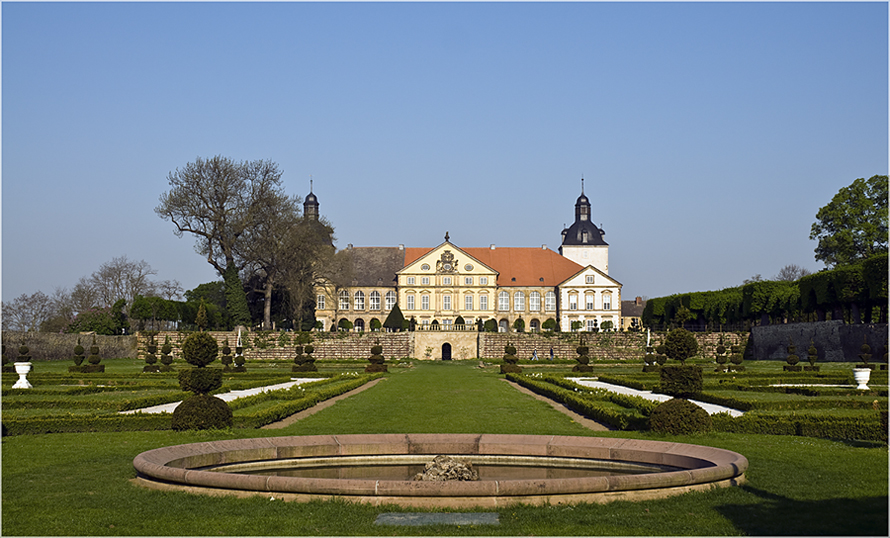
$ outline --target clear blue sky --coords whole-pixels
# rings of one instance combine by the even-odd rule
[[[193,237],[175,238],[172,224],[153,213],[170,172],[199,157],[222,155],[238,160],[270,159],[280,164],[288,193],[306,195],[312,175],[322,214],[335,226],[338,246],[437,246],[447,230],[457,246],[559,246],[562,227],[571,222],[583,174],[595,222],[603,224],[610,247],[610,275],[623,283],[623,299],[731,287],[758,273],[768,278],[790,262],[818,271],[808,234],[817,210],[854,179],[888,172],[888,3],[188,3],[2,3],[2,299],[68,287],[116,256],[145,261],[158,271],[157,279],[176,279],[187,289],[219,278],[195,250]]]

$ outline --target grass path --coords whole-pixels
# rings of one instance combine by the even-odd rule
[[[467,362],[428,362],[409,369],[392,368],[388,379],[370,390],[339,402],[335,406],[301,420],[278,432],[289,435],[376,433],[495,433],[575,435],[579,436],[592,435],[591,431],[533,397],[521,394],[502,380],[495,370],[484,371]]]
[[[412,369],[393,368],[385,381],[283,429],[203,432],[141,432],[62,434],[5,437],[2,441],[2,535],[52,536],[191,535],[205,536],[474,535],[615,535],[887,535],[888,450],[886,446],[797,437],[723,434],[669,437],[639,432],[592,432],[540,401],[516,391],[491,371],[482,371],[473,364],[457,363],[421,363]],[[338,502],[284,503],[263,498],[245,499],[215,498],[141,489],[128,482],[134,475],[132,459],[140,452],[157,447],[230,438],[292,435],[369,433],[513,433],[611,436],[647,439],[666,439],[739,451],[750,460],[747,485],[653,501],[570,506],[516,507],[498,510],[500,526],[457,527],[453,526],[397,527],[373,525],[379,513],[408,510],[392,506],[376,507]]]

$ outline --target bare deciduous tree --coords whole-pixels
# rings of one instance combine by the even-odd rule
[[[122,298],[127,302],[124,311],[127,315],[136,295],[155,295],[155,283],[148,278],[156,273],[145,260],[131,261],[124,255],[102,264],[89,278],[89,282],[98,295],[99,303],[90,306],[109,307]]]
[[[37,331],[40,327],[52,314],[52,300],[40,290],[31,295],[23,294],[9,302],[2,302],[2,326],[4,330]]]
[[[269,208],[275,206],[279,197],[283,197],[280,171],[275,163],[262,160],[238,163],[224,157],[218,156],[206,160],[199,158],[182,168],[168,174],[170,190],[162,194],[155,210],[158,216],[175,224],[174,233],[181,238],[184,232],[197,236],[196,250],[226,279],[229,312],[237,324],[250,321],[243,289],[239,288],[237,278],[225,278],[227,274],[234,275],[244,267],[246,260],[238,260],[238,248],[244,234],[261,223],[269,216]]]
[[[795,264],[789,264],[780,269],[780,270],[773,280],[780,281],[795,281],[812,273],[811,271]]]

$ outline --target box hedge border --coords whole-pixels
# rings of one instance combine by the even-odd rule
[[[73,415],[46,417],[33,417],[9,419],[3,421],[3,435],[16,435],[58,433],[91,432],[151,431],[171,429],[171,413],[150,414],[138,413],[123,415]],[[381,376],[381,374],[358,375],[354,377],[346,373],[333,378],[323,379],[323,383],[310,383],[316,387],[303,393],[286,389],[270,392],[278,396],[286,396],[291,398],[274,407],[265,409],[253,415],[235,416],[235,427],[256,428],[280,420],[290,415],[310,407],[317,403],[355,389],[368,382]],[[177,399],[183,398],[180,390],[177,395]]]

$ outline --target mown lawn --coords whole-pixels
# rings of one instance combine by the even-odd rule
[[[478,361],[459,363],[418,363],[415,368],[390,368],[391,373],[374,387],[281,430],[235,430],[210,432],[144,432],[59,434],[5,437],[2,442],[2,535],[572,535],[888,535],[888,450],[884,444],[780,436],[721,434],[670,437],[638,432],[593,433],[542,402],[517,392],[491,370],[477,369]],[[284,503],[266,498],[243,499],[206,497],[141,489],[131,484],[133,457],[144,450],[169,445],[227,438],[291,435],[370,433],[423,433],[427,432],[595,435],[687,442],[735,450],[749,458],[748,482],[745,486],[696,493],[655,501],[587,505],[505,508],[497,511],[501,525],[470,527],[444,526],[410,527],[374,526],[374,520],[380,513],[413,511],[393,506],[375,507],[340,502]]]

